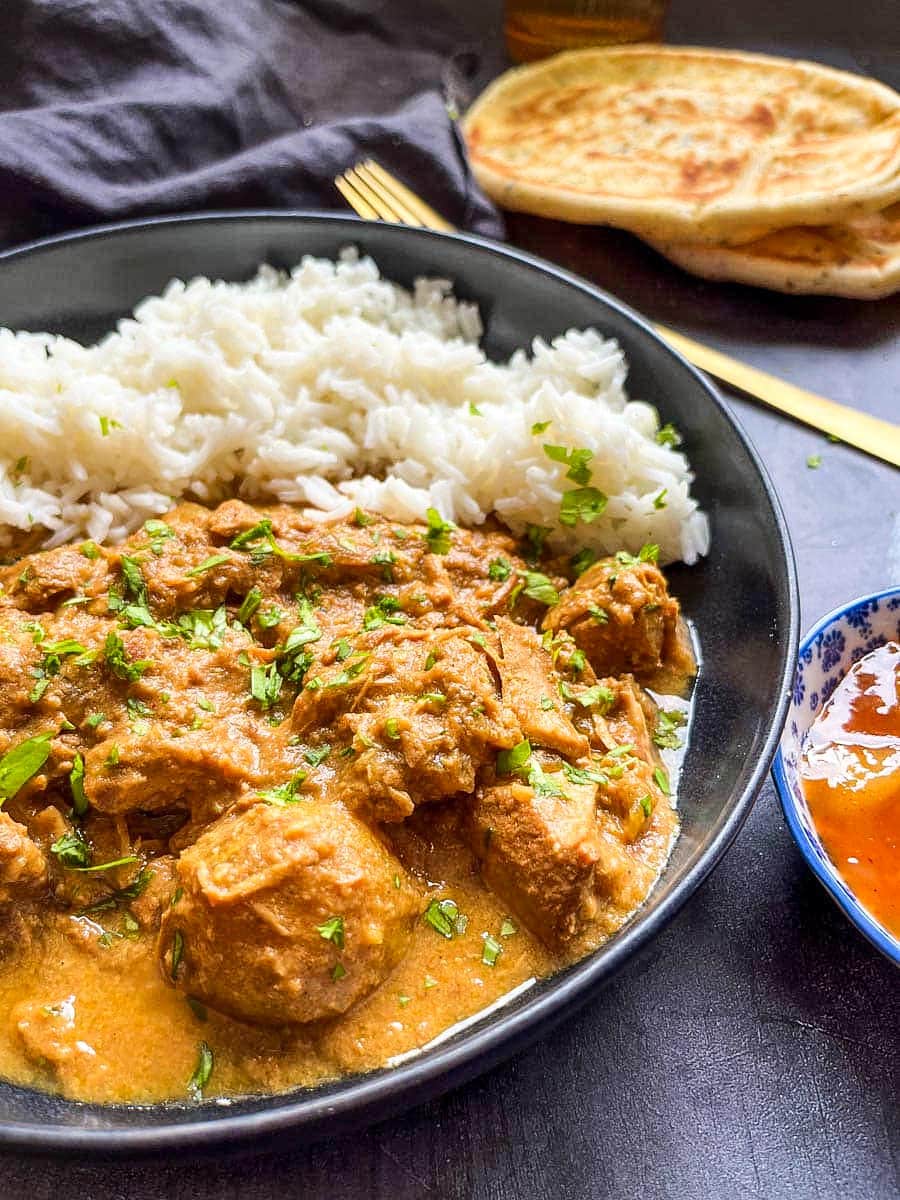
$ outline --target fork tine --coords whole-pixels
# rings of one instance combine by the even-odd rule
[[[390,210],[396,214],[392,219],[408,225],[420,227],[422,223],[410,207],[404,204],[403,200],[366,169],[366,164],[357,164],[348,175],[352,175],[354,182],[359,186],[368,189],[365,194],[372,195]],[[376,200],[372,200],[373,205],[377,207]]]
[[[377,184],[389,195],[394,203],[402,203],[405,207],[416,219],[416,223],[428,228],[449,232],[456,232],[455,227],[446,220],[397,178],[373,159],[369,159],[358,165],[356,169],[361,177],[369,180],[373,187]]]
[[[361,196],[354,189],[343,176],[339,176],[334,179],[335,186],[351,208],[362,218],[372,220],[379,220],[379,215],[371,205]]]

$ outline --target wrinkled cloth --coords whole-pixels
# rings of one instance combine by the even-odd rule
[[[333,176],[369,155],[399,175],[458,227],[501,237],[502,220],[471,179],[458,129],[451,117],[478,70],[478,46],[470,46],[451,4],[436,0],[67,0],[1,0],[0,21],[0,244],[8,245],[69,228],[157,213],[245,207],[347,209],[333,185]]]

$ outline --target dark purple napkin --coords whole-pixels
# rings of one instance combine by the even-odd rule
[[[11,244],[68,228],[156,213],[242,207],[303,207],[347,210],[332,183],[333,176],[367,155],[377,158],[461,228],[501,237],[503,221],[474,184],[448,104],[463,97],[478,68],[477,47],[468,46],[452,5],[438,0],[43,0],[1,0],[0,19],[0,244]]]

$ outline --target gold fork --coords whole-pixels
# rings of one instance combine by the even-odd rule
[[[655,325],[656,331],[696,367],[771,407],[837,439],[896,466],[900,466],[900,426],[856,410],[807,391],[695,341],[664,326]],[[456,229],[403,183],[374,160],[368,159],[334,179],[335,185],[350,207],[361,217],[454,233]]]

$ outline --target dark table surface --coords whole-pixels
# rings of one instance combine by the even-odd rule
[[[852,929],[807,870],[784,825],[772,785],[767,782],[737,843],[715,873],[639,963],[632,965],[576,1017],[531,1049],[466,1088],[365,1132],[274,1155],[215,1161],[65,1163],[1,1156],[0,1197],[230,1198],[327,1197],[331,1200],[440,1198],[707,1200],[774,1197],[876,1200],[900,1195],[900,995],[897,972]],[[587,275],[645,313],[817,392],[881,416],[900,420],[900,298],[872,303],[794,297],[691,280],[626,234],[517,217],[509,219],[508,240]],[[734,396],[727,398],[762,455],[785,507],[798,562],[804,626],[845,598],[900,582],[900,473]],[[737,6],[675,0],[669,22],[669,41],[727,45],[805,56],[876,75],[900,88],[900,12],[896,0],[858,0],[855,6],[811,0],[760,0]],[[433,0],[443,19],[456,21],[460,46],[478,45],[486,76],[504,65],[497,0]],[[822,455],[818,471],[805,466],[810,454]]]

